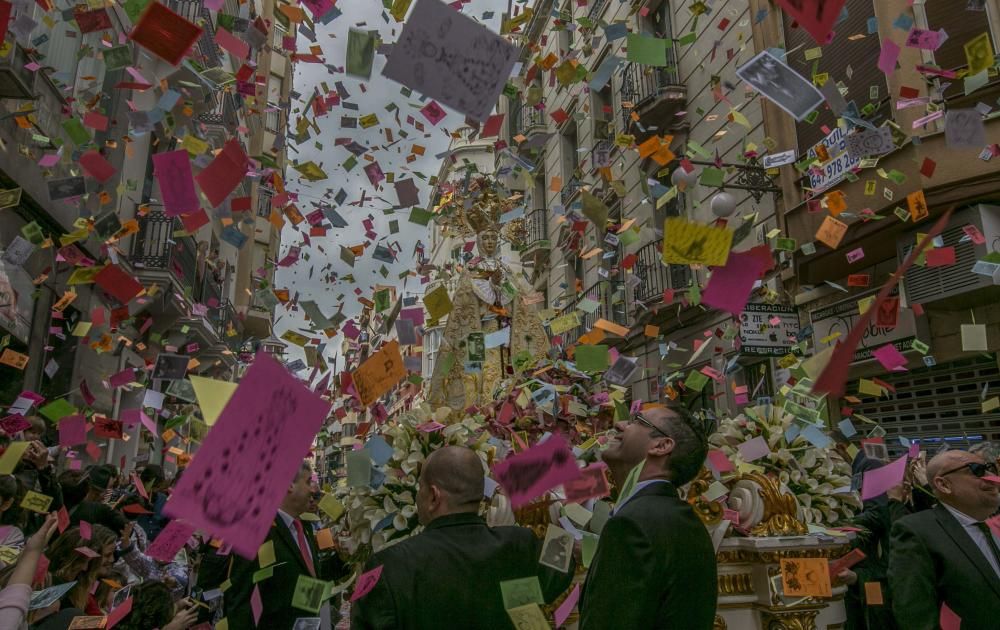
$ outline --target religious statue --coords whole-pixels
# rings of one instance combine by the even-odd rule
[[[428,401],[435,406],[446,406],[457,411],[491,402],[518,375],[549,350],[549,341],[541,321],[533,306],[523,300],[532,289],[498,257],[502,231],[511,240],[516,239],[518,223],[501,225],[500,218],[513,204],[509,198],[502,197],[486,179],[471,183],[467,192],[450,196],[446,203],[451,206],[450,225],[465,237],[476,235],[477,254],[462,270],[451,298],[452,306],[443,333],[429,388]]]

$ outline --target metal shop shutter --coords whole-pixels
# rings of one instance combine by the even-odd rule
[[[965,448],[982,440],[1000,443],[1000,411],[982,414],[980,395],[984,387],[989,386],[987,397],[1000,394],[1000,370],[995,359],[978,357],[928,368],[922,368],[899,374],[886,375],[880,378],[896,388],[896,392],[879,399],[871,397],[862,398],[862,403],[853,407],[855,411],[879,423],[887,432],[885,439],[891,453],[895,456],[903,451],[898,436],[920,440],[970,437],[969,441],[962,439],[948,442],[954,446]],[[858,424],[859,430],[867,425]]]

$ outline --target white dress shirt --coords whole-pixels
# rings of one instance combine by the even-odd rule
[[[985,557],[987,561],[996,573],[1000,578],[1000,565],[991,548],[984,532],[978,527],[977,523],[981,522],[942,502],[942,504],[956,519]],[[991,528],[990,533],[999,549],[1000,547],[1000,539]]]

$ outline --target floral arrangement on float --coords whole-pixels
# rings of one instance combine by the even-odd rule
[[[485,467],[491,462],[497,447],[480,416],[466,416],[460,421],[448,424],[452,409],[443,407],[434,412],[425,403],[397,416],[381,428],[381,435],[392,448],[392,454],[385,464],[374,471],[376,475],[385,475],[380,483],[339,488],[338,493],[346,508],[347,519],[343,522],[342,538],[355,541],[359,547],[351,552],[361,560],[389,544],[412,535],[418,526],[416,502],[419,469],[426,458],[436,449],[450,445],[461,445],[473,448],[480,455]]]
[[[339,521],[342,546],[350,553],[352,560],[362,562],[372,553],[412,535],[418,530],[416,499],[420,466],[435,449],[450,445],[468,446],[478,452],[488,476],[493,463],[503,459],[509,452],[536,443],[544,433],[558,433],[577,448],[580,467],[597,460],[599,449],[613,425],[616,408],[623,405],[621,392],[596,391],[602,382],[562,361],[544,361],[516,384],[506,383],[502,391],[495,392],[494,401],[484,408],[471,408],[459,413],[445,406],[433,409],[426,401],[391,419],[378,429],[379,434],[393,450],[385,464],[373,467],[372,484],[339,487],[334,491],[346,509],[346,518]],[[515,511],[502,492],[496,492],[483,506],[483,515],[491,525],[522,525],[539,527],[542,532],[546,523],[558,521],[560,504],[550,493]]]
[[[728,490],[728,496],[714,508],[704,502],[693,502],[704,521],[721,520],[724,511],[729,510],[728,517],[737,519],[737,530],[755,536],[801,535],[807,533],[810,525],[822,528],[831,528],[844,524],[863,508],[860,498],[851,488],[851,467],[832,446],[832,441],[815,426],[807,424],[782,408],[773,404],[746,408],[739,416],[720,418],[716,430],[709,438],[709,463]],[[711,473],[707,470],[694,484],[702,484],[707,490],[712,480]],[[693,487],[688,496],[701,495],[700,488]]]

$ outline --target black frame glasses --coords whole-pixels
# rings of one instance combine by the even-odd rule
[[[634,413],[631,420],[633,422],[638,421],[646,427],[651,429],[660,434],[664,437],[670,438],[671,436],[648,420],[640,413]]]
[[[976,478],[981,478],[987,474],[997,475],[998,473],[996,464],[991,463],[970,462],[950,470],[939,475],[941,477],[960,471],[967,468]]]

